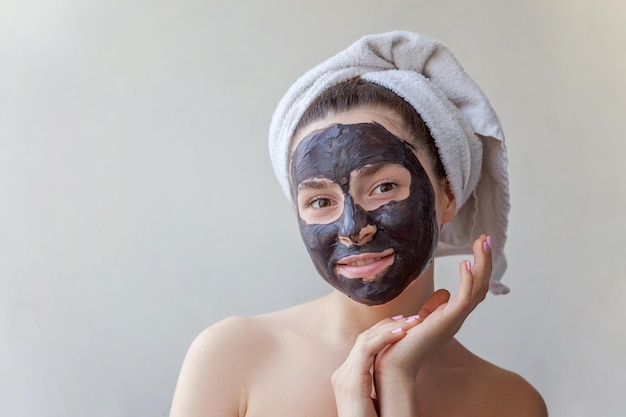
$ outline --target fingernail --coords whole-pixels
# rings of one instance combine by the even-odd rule
[[[405,321],[406,323],[410,323],[415,321],[421,318],[420,317],[419,315],[411,315],[413,316],[409,316]]]
[[[398,334],[402,332],[402,328],[395,328],[397,329],[392,330],[393,335],[394,334]]]
[[[399,315],[393,316],[392,318],[393,320],[397,320],[402,318],[405,317],[401,314]]]
[[[483,242],[483,250],[486,254],[488,252],[489,248],[488,244],[485,240],[485,242]]]
[[[471,262],[470,261],[466,261],[466,269],[471,272],[472,266]]]
[[[491,249],[492,246],[491,241],[491,236],[487,236],[486,241],[487,244],[490,249]]]

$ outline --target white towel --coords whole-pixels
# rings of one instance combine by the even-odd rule
[[[507,266],[504,251],[508,221],[509,202],[506,148],[499,120],[485,95],[466,73],[448,49],[438,41],[411,32],[395,31],[365,36],[346,49],[308,71],[293,84],[279,103],[272,119],[269,135],[270,154],[276,175],[287,197],[291,199],[288,170],[288,157],[291,140],[300,118],[315,98],[328,88],[358,76],[365,80],[390,89],[412,105],[427,125],[436,144],[457,204],[457,211],[454,220],[443,227],[437,252],[438,256],[464,254],[472,254],[472,243],[481,232],[492,236],[493,268],[489,289],[495,294],[509,293],[509,288],[500,283]]]

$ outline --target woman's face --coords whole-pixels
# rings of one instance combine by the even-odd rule
[[[437,243],[439,225],[444,219],[437,219],[437,208],[445,199],[425,157],[418,155],[406,140],[394,113],[383,109],[360,108],[320,120],[307,127],[294,138],[294,149],[291,161],[292,192],[297,205],[301,235],[318,272],[333,286],[358,302],[369,305],[385,304],[395,298],[428,267],[433,258]]]

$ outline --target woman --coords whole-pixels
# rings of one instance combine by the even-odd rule
[[[508,291],[499,281],[506,265],[502,254],[508,209],[506,162],[499,123],[486,99],[442,44],[411,32],[395,32],[365,37],[300,78],[278,105],[270,131],[270,148],[277,177],[296,207],[301,235],[319,274],[335,288],[329,295],[289,309],[255,317],[233,317],[207,328],[193,343],[183,364],[170,416],[394,416],[546,416],[542,397],[522,378],[476,357],[453,338],[467,316],[484,298],[489,288],[496,294]],[[446,290],[434,291],[433,260],[436,254],[466,253],[473,253],[473,262],[463,261],[459,267],[460,285],[453,299]],[[480,227],[486,234],[470,236]]]

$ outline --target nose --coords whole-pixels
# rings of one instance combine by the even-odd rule
[[[378,228],[373,224],[368,224],[368,220],[367,212],[354,203],[350,195],[346,195],[344,203],[344,209],[341,221],[338,238],[339,242],[347,246],[357,245],[362,246],[372,240]]]

